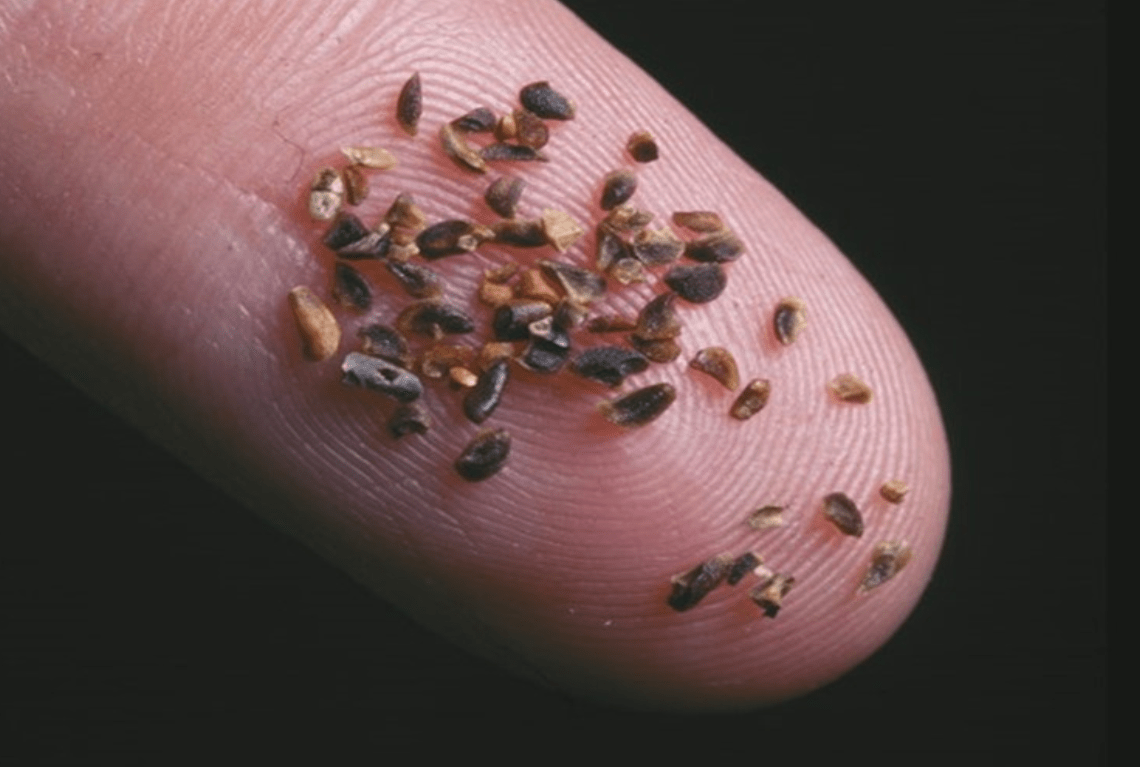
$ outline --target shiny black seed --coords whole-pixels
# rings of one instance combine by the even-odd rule
[[[421,255],[429,259],[433,259],[468,252],[474,249],[473,226],[470,222],[462,220],[445,220],[432,225],[420,232],[416,239],[416,243]]]
[[[501,359],[492,364],[479,376],[475,386],[470,389],[464,399],[463,408],[466,415],[473,423],[483,423],[492,413],[498,405],[509,378],[509,360]]]
[[[363,387],[381,392],[402,402],[412,402],[422,394],[423,388],[420,379],[413,373],[386,360],[355,352],[347,355],[342,365],[342,383]]]
[[[536,219],[512,219],[491,223],[490,228],[494,234],[493,241],[497,243],[519,247],[539,247],[547,244],[546,234],[541,222]]]
[[[665,283],[682,298],[692,303],[705,303],[713,300],[720,296],[727,284],[726,274],[719,264],[712,263],[693,266],[678,266],[671,269],[664,276]]]
[[[397,321],[398,327],[404,331],[435,338],[442,334],[461,334],[471,332],[475,326],[473,319],[459,307],[436,300],[429,299],[414,303],[401,312]]]
[[[361,339],[363,351],[369,355],[382,358],[405,367],[409,365],[409,349],[406,339],[395,329],[382,324],[372,324],[359,330],[358,335]]]
[[[496,310],[492,320],[492,329],[496,340],[505,341],[525,340],[530,337],[529,326],[534,322],[552,314],[553,310],[549,304],[539,301],[521,299],[512,301]]]
[[[362,239],[370,234],[370,230],[365,226],[357,216],[349,213],[339,213],[322,240],[326,246],[335,251],[339,251],[343,248]]]
[[[333,293],[338,302],[344,306],[362,311],[369,309],[372,301],[372,291],[367,281],[359,271],[345,263],[337,262],[334,268],[334,274]]]

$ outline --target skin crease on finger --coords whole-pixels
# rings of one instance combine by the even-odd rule
[[[427,625],[510,668],[571,692],[626,705],[693,710],[748,707],[796,696],[838,677],[882,645],[913,609],[936,564],[949,504],[948,452],[934,396],[909,342],[875,293],[821,233],[646,75],[557,4],[494,2],[176,3],[70,9],[62,2],[0,7],[0,195],[4,329],[195,467]],[[428,434],[390,439],[383,425],[393,406],[380,395],[341,386],[338,367],[362,319],[338,308],[345,331],[337,357],[319,364],[304,360],[285,294],[302,283],[327,296],[333,260],[318,242],[325,228],[306,217],[304,190],[319,167],[341,163],[339,146],[374,143],[397,155],[397,168],[371,174],[372,194],[357,212],[375,222],[398,192],[411,192],[431,221],[457,217],[492,222],[481,193],[505,170],[524,177],[523,216],[560,207],[591,231],[602,215],[597,202],[605,173],[634,165],[623,147],[638,128],[656,135],[662,159],[636,168],[640,183],[633,202],[665,222],[672,210],[716,210],[747,246],[718,301],[700,306],[680,303],[682,357],[632,377],[621,391],[663,381],[675,386],[678,400],[657,422],[624,432],[602,421],[594,406],[614,393],[599,384],[515,369],[502,404],[484,426],[509,429],[514,445],[505,470],[482,483],[464,482],[450,464],[479,428],[465,420],[457,394],[432,384],[423,399],[435,422]],[[517,104],[519,86],[545,78],[577,103],[576,119],[551,125],[550,162],[497,166],[485,177],[457,169],[441,152],[440,125],[478,105],[501,112]],[[719,588],[684,614],[666,606],[670,577],[722,552],[751,551],[797,580],[777,618],[766,618],[748,598],[749,581]],[[773,385],[768,407],[746,422],[727,416],[735,395],[685,364],[707,346],[729,347],[740,364],[742,383],[764,377]],[[447,282],[446,297],[471,304],[483,269],[536,252],[485,248],[435,263]],[[906,540],[914,558],[896,578],[865,596],[855,592],[877,542]],[[844,536],[822,517],[822,498],[839,490],[857,501],[866,520],[862,538]],[[417,137],[403,134],[392,115],[399,87],[418,70],[425,106]],[[796,343],[783,347],[771,331],[771,313],[788,295],[803,299],[809,323]],[[845,371],[859,375],[875,392],[867,405],[840,403],[828,394],[827,381]],[[408,300],[380,268],[372,270],[378,299],[368,316],[390,321]],[[658,288],[636,285],[610,292],[604,307],[632,316]],[[753,532],[744,520],[768,503],[785,506],[785,526]],[[912,489],[898,506],[881,499],[878,487],[902,478]],[[590,266],[592,233],[559,258]]]

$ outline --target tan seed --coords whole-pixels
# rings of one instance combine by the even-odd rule
[[[385,170],[394,167],[397,163],[395,156],[389,151],[381,147],[365,146],[352,146],[340,148],[342,153],[351,163],[373,169]]]
[[[731,391],[735,391],[739,384],[739,376],[737,364],[733,355],[723,347],[708,347],[697,352],[689,364],[691,368],[705,373],[711,376]]]
[[[332,312],[311,289],[305,286],[297,286],[289,292],[289,301],[302,341],[302,350],[305,357],[313,361],[323,361],[335,354],[341,340],[341,328]]]
[[[554,289],[539,270],[533,269],[526,269],[521,273],[517,289],[517,297],[532,299],[545,302],[555,306],[560,300],[558,292]]]
[[[345,186],[339,171],[327,167],[319,170],[310,186],[309,205],[309,214],[314,220],[327,221],[334,219],[344,200]]]
[[[514,291],[510,286],[489,281],[485,281],[480,285],[479,294],[479,298],[481,302],[490,307],[495,308],[506,304],[514,298]]]
[[[898,504],[902,502],[910,489],[907,483],[898,479],[885,482],[880,489],[880,495],[889,502],[894,504]]]
[[[478,378],[475,373],[466,368],[457,366],[449,369],[448,376],[452,384],[459,388],[471,388],[476,385]]]
[[[873,394],[871,388],[856,375],[849,373],[845,373],[836,377],[829,383],[829,387],[835,397],[844,402],[856,404],[865,404],[871,401]]]
[[[769,380],[757,379],[750,382],[736,399],[730,410],[730,415],[738,420],[746,420],[752,417],[767,405],[771,388]]]
[[[449,123],[443,125],[440,130],[440,140],[445,152],[459,167],[481,173],[485,173],[487,169],[486,163],[479,151],[472,147],[463,137],[462,133]]]
[[[761,530],[784,525],[783,512],[785,507],[774,505],[767,505],[758,509],[750,514],[747,519],[747,524],[754,530]]]
[[[624,257],[616,260],[609,266],[607,273],[620,283],[626,285],[647,281],[647,275],[644,263],[634,258]]]
[[[795,578],[785,574],[774,574],[771,578],[763,582],[752,590],[748,596],[763,610],[765,617],[774,618],[782,607],[782,601],[795,583]]]
[[[584,232],[583,228],[573,217],[561,210],[547,208],[542,211],[541,220],[546,240],[559,252],[564,252],[580,238]]]

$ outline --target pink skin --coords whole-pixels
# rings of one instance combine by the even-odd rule
[[[881,646],[913,609],[936,565],[949,503],[949,458],[935,398],[906,336],[872,289],[821,233],[652,80],[558,5],[542,2],[278,2],[266,4],[177,3],[139,15],[101,3],[78,14],[64,3],[0,9],[0,180],[3,328],[197,468],[427,625],[514,669],[580,694],[636,706],[690,709],[741,708],[799,695],[839,676]],[[337,149],[347,144],[379,144],[398,155],[399,167],[372,175],[373,195],[358,212],[373,221],[399,191],[412,192],[431,220],[454,217],[493,221],[480,196],[492,178],[459,170],[443,156],[435,135],[442,122],[481,104],[500,111],[515,104],[519,85],[545,78],[577,102],[578,119],[553,125],[548,164],[501,166],[526,178],[523,214],[556,206],[593,225],[602,175],[631,163],[623,148],[631,131],[646,128],[658,136],[663,159],[640,168],[636,203],[664,218],[675,209],[716,209],[747,245],[746,256],[729,266],[729,289],[713,304],[683,307],[682,359],[638,375],[626,388],[667,380],[679,391],[675,406],[650,426],[622,433],[599,419],[594,404],[612,394],[601,385],[516,371],[503,404],[486,425],[507,428],[515,440],[509,464],[499,475],[476,485],[458,479],[450,463],[475,432],[447,387],[433,387],[424,398],[436,421],[428,435],[394,442],[383,431],[390,405],[378,395],[340,387],[337,361],[305,362],[284,296],[299,283],[326,293],[332,261],[317,243],[324,227],[307,220],[302,190],[319,167],[340,162]],[[689,613],[665,606],[671,576],[723,551],[751,550],[797,581],[777,619],[765,619],[746,597],[748,585],[719,588]],[[684,364],[698,348],[723,344],[736,354],[744,382],[760,376],[773,382],[769,406],[747,423],[727,418],[733,395]],[[915,557],[899,577],[866,596],[854,593],[877,541],[909,541]],[[483,269],[519,252],[488,250],[439,262],[453,298],[469,295]],[[425,104],[419,137],[406,137],[391,117],[395,95],[413,70],[424,79]],[[820,515],[821,498],[838,489],[862,507],[867,529],[861,540],[843,536]],[[785,295],[805,300],[809,324],[797,343],[784,348],[770,331],[770,314]],[[868,405],[839,404],[827,393],[826,382],[841,372],[857,372],[875,391]],[[771,503],[786,505],[786,526],[756,533],[743,523],[751,509]],[[405,300],[375,268],[380,316],[390,318]],[[617,292],[609,306],[632,315],[652,292],[644,284]],[[899,507],[880,499],[877,487],[897,477],[913,488]],[[360,319],[338,310],[346,329],[340,353],[350,351]],[[588,264],[590,234],[564,258]]]

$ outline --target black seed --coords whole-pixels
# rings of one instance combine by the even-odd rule
[[[390,232],[387,226],[383,226],[384,231],[380,232],[375,231],[369,232],[363,237],[352,242],[336,251],[338,257],[348,260],[379,259],[385,259],[390,251],[392,242]]]
[[[538,261],[539,266],[545,274],[560,283],[570,299],[575,302],[582,304],[586,304],[603,296],[606,291],[606,282],[602,276],[590,270],[564,263],[543,259]]]
[[[657,144],[653,136],[648,131],[639,131],[632,134],[627,144],[627,148],[631,156],[638,162],[645,163],[656,160],[659,156],[659,152]]]
[[[497,243],[519,247],[538,247],[547,245],[546,233],[541,221],[536,219],[511,219],[493,222],[489,227],[493,233],[493,241]]]
[[[675,338],[680,335],[682,330],[680,321],[675,310],[675,295],[671,293],[662,293],[650,301],[639,314],[635,334],[641,339],[647,341],[668,339]]]
[[[541,339],[532,339],[519,359],[520,363],[534,372],[547,373],[555,373],[565,365],[569,355],[569,349]]]
[[[422,113],[422,88],[419,74],[415,73],[403,86],[398,97],[396,111],[397,121],[406,133],[413,136],[417,133],[419,120]]]
[[[728,573],[726,580],[729,585],[734,585],[744,578],[748,573],[756,568],[761,562],[760,558],[751,552],[747,552],[735,560]]]
[[[738,420],[746,420],[757,413],[766,406],[770,395],[771,386],[769,381],[764,379],[755,379],[746,386],[734,402],[730,410],[730,415]]]
[[[607,271],[617,261],[628,256],[630,252],[630,246],[615,232],[610,227],[600,223],[596,229],[596,268],[601,271]]]
[[[796,298],[785,298],[778,305],[773,318],[773,325],[777,339],[783,344],[787,345],[794,342],[806,324],[805,309],[803,302]]]
[[[395,439],[412,433],[423,434],[427,432],[431,425],[431,418],[427,411],[417,403],[400,406],[394,411],[387,424],[389,432]]]
[[[547,161],[546,156],[532,147],[521,145],[498,142],[487,145],[479,153],[483,161]]]
[[[408,294],[416,298],[430,298],[438,296],[442,293],[442,282],[438,274],[428,267],[419,264],[408,262],[388,261],[385,268],[397,279]]]
[[[525,85],[520,92],[520,102],[524,108],[540,118],[564,120],[572,119],[575,115],[575,109],[574,104],[551,88],[548,81],[542,81]]]
[[[480,133],[490,131],[497,122],[496,116],[492,110],[486,107],[479,107],[450,122],[452,126],[458,130],[469,133]]]
[[[622,169],[607,174],[604,180],[600,204],[603,210],[610,210],[630,199],[636,190],[637,186],[637,179],[634,173],[626,169]]]
[[[659,417],[675,401],[676,391],[669,383],[660,383],[642,388],[615,400],[599,403],[599,409],[607,420],[619,426],[639,426],[647,424]]]
[[[583,377],[599,381],[611,387],[619,386],[628,375],[642,372],[648,368],[649,362],[641,353],[621,347],[611,346],[589,348],[578,356],[572,367],[573,372]]]
[[[492,328],[496,340],[505,341],[525,340],[530,337],[529,326],[534,322],[552,314],[554,309],[546,302],[518,299],[498,308],[493,315]]]
[[[727,279],[724,271],[719,264],[702,264],[695,266],[678,266],[671,269],[664,276],[665,283],[682,298],[692,303],[706,303],[719,297],[726,287]]]
[[[403,331],[436,338],[443,334],[461,334],[471,332],[475,326],[474,321],[466,312],[456,306],[432,299],[415,302],[401,312],[397,320],[397,326]]]
[[[422,394],[423,388],[420,379],[413,373],[386,360],[355,352],[347,354],[342,366],[342,383],[359,386],[381,392],[402,402],[412,402]]]
[[[360,272],[345,263],[337,262],[334,269],[333,295],[341,305],[363,311],[370,308],[372,300],[372,292],[368,283]]]
[[[843,534],[860,538],[865,530],[862,516],[858,508],[850,498],[843,493],[837,492],[825,496],[823,508],[824,514]]]
[[[485,480],[501,470],[509,457],[511,442],[510,434],[504,429],[492,430],[488,429],[480,432],[466,447],[454,464],[457,473],[463,478],[472,482]]]
[[[518,177],[508,175],[500,178],[493,182],[485,192],[484,198],[489,207],[496,213],[505,218],[513,218],[516,212],[516,208],[526,183]]]
[[[393,328],[382,324],[372,324],[359,330],[358,335],[361,339],[363,351],[369,355],[382,358],[395,363],[404,367],[409,367],[411,363],[407,341],[400,333]]]
[[[733,261],[740,257],[744,249],[742,242],[732,233],[724,230],[714,232],[689,242],[685,249],[685,255],[692,260],[709,263],[723,263]]]
[[[475,386],[471,388],[464,398],[463,406],[466,416],[474,423],[483,423],[492,413],[499,403],[509,377],[509,361],[505,359],[498,359],[479,376]]]
[[[629,337],[630,344],[651,361],[660,364],[671,362],[679,357],[682,351],[680,345],[673,339],[646,340],[634,334]]]
[[[474,227],[470,222],[462,220],[445,220],[428,227],[421,232],[416,238],[416,244],[424,258],[433,259],[468,252],[474,249],[476,241],[474,237]]]
[[[713,558],[689,571],[672,579],[672,590],[667,600],[668,605],[678,611],[685,611],[693,607],[713,589],[726,579],[734,558],[726,553]]]
[[[366,237],[370,232],[357,216],[347,213],[340,213],[325,234],[322,241],[326,246],[335,251],[339,250]]]

